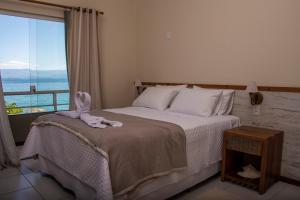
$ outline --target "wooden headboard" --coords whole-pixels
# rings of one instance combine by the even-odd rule
[[[182,83],[173,83],[155,82],[142,82],[142,85],[146,86],[165,85],[180,85],[185,84],[189,86],[187,87],[192,87],[193,85],[205,88],[226,89],[243,90],[247,89],[245,85],[230,85],[212,84],[200,84]],[[283,92],[298,93],[300,93],[300,87],[281,87],[263,86],[258,86],[258,90],[261,91]]]

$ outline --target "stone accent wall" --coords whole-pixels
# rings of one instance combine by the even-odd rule
[[[240,117],[242,125],[247,125],[263,127],[284,130],[284,140],[282,162],[281,171],[281,175],[293,179],[300,180],[300,93],[271,92],[260,92],[264,95],[264,100],[261,106],[261,110],[260,115],[253,114],[253,107],[250,103],[250,98],[248,93],[244,91],[236,91],[234,105],[233,109],[232,114]]]

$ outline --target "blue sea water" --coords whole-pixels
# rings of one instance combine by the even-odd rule
[[[66,71],[55,71],[43,72],[39,77],[30,79],[30,77],[23,72],[19,70],[1,70],[3,92],[11,92],[30,91],[30,85],[35,85],[37,91],[60,90],[69,90],[69,88]],[[16,103],[18,107],[22,107],[33,106],[37,108],[41,109],[45,111],[54,111],[53,100],[53,94],[39,94],[37,95],[24,95],[4,96],[5,104]],[[57,95],[57,104],[65,104],[63,105],[58,105],[57,110],[69,110],[69,93],[61,93]],[[24,108],[23,111],[25,113],[32,112],[31,108]]]
[[[54,106],[48,106],[53,104],[53,95],[51,94],[40,94],[36,95],[22,95],[6,96],[4,97],[6,104],[12,103],[16,103],[18,107],[34,106],[35,108],[39,108],[44,110],[47,111],[52,111],[54,110]],[[9,83],[3,82],[3,92],[8,92],[29,91],[30,87],[30,85],[35,85],[37,89],[37,91],[58,90],[68,90],[69,88],[67,80],[63,82],[58,82],[52,81],[52,82],[30,83]],[[57,104],[67,104],[65,105],[58,105],[57,110],[68,110],[69,108],[69,93],[60,93],[62,94],[57,94]],[[30,112],[32,110],[28,108],[24,108],[26,109],[23,109],[25,113]]]

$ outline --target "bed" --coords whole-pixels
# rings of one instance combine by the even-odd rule
[[[133,191],[121,196],[115,197],[112,192],[109,165],[108,161],[100,154],[85,144],[72,134],[66,134],[66,131],[54,126],[49,126],[41,127],[33,126],[24,145],[21,155],[22,158],[28,157],[39,154],[38,167],[28,166],[36,169],[53,176],[56,179],[65,187],[74,191],[78,199],[165,199],[174,195],[216,174],[220,169],[222,138],[224,130],[239,126],[240,122],[238,117],[230,115],[224,115],[208,117],[202,117],[166,111],[162,111],[140,107],[126,107],[117,109],[107,109],[108,112],[123,114],[173,123],[179,125],[184,131],[186,138],[186,149],[188,168],[182,171],[174,172],[167,175],[152,179],[140,185]]]

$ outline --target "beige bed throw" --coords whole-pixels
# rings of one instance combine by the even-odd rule
[[[90,113],[93,115],[104,117],[109,120],[119,121],[123,123],[123,127],[115,128],[109,127],[104,129],[92,128],[87,125],[79,119],[73,119],[63,116],[52,114],[42,116],[32,123],[36,126],[56,126],[66,130],[71,134],[75,134],[79,138],[104,156],[109,162],[110,175],[112,184],[112,189],[115,196],[122,195],[135,189],[139,185],[146,181],[159,176],[166,175],[177,170],[183,169],[187,166],[186,149],[186,139],[185,134],[182,128],[175,124],[126,115],[97,110]]]

